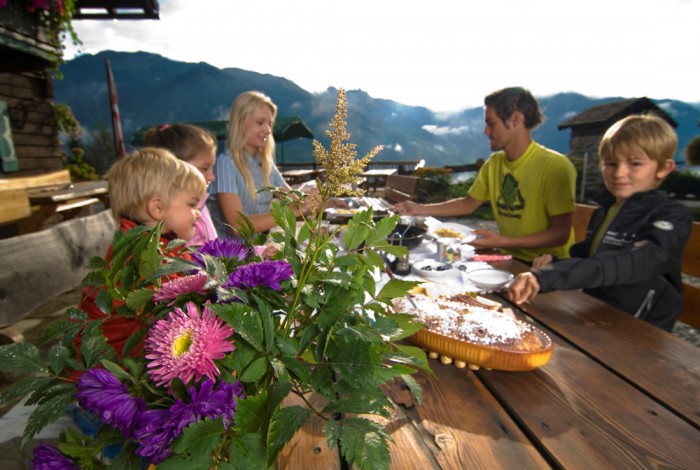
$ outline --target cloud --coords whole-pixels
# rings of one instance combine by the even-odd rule
[[[428,132],[437,136],[454,135],[466,134],[471,131],[470,126],[464,125],[458,127],[444,126],[439,126],[430,124],[432,125],[423,125],[422,129]]]
[[[403,148],[400,143],[396,143],[393,147],[393,150],[397,152],[398,153],[403,153]]]

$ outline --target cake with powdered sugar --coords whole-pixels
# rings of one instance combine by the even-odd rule
[[[536,351],[545,347],[534,326],[516,319],[512,312],[503,308],[501,304],[485,299],[474,298],[466,293],[457,296],[433,298],[425,295],[413,295],[409,298],[394,299],[394,309],[398,312],[415,315],[426,327],[431,332],[460,341],[511,351]]]

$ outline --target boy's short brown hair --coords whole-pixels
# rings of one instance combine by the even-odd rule
[[[188,163],[178,159],[167,150],[159,148],[146,147],[136,151],[117,161],[106,174],[109,185],[110,206],[116,218],[124,217],[138,221],[138,215],[148,200],[154,197],[160,197],[169,203],[179,191],[189,191],[204,196],[207,186],[203,176],[197,168]]]
[[[678,141],[675,131],[669,123],[659,116],[652,114],[636,114],[625,117],[613,124],[604,134],[599,145],[599,154],[601,166],[605,159],[616,158],[617,154],[628,155],[639,149],[645,152],[648,157],[661,165],[667,160],[673,160],[676,150]]]

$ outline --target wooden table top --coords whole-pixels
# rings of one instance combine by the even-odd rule
[[[362,176],[368,177],[377,176],[387,176],[391,175],[396,174],[398,170],[396,169],[372,169],[362,172]]]
[[[390,418],[384,421],[395,443],[391,445],[392,469],[404,469],[555,468],[575,469],[608,468],[697,468],[700,457],[700,348],[578,291],[560,291],[539,295],[530,305],[514,309],[519,317],[535,324],[553,339],[554,350],[550,361],[543,367],[526,372],[460,369],[431,359],[432,374],[419,373],[416,378],[423,387],[423,405],[414,403],[409,392],[396,382],[386,388],[395,406]],[[311,423],[298,433],[282,455],[279,468],[329,469],[341,468],[337,450],[328,451],[318,423]],[[527,268],[514,261],[493,264],[517,273]],[[506,304],[504,297],[493,297]]]

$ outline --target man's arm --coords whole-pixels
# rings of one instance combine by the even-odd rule
[[[439,203],[429,204],[420,204],[410,201],[406,201],[395,204],[395,208],[401,215],[427,215],[439,217],[464,216],[471,214],[475,210],[485,201],[480,201],[469,196],[464,196],[466,197],[453,199]]]
[[[571,229],[573,217],[573,213],[567,213],[548,217],[548,228],[541,232],[525,236],[517,237],[504,237],[494,232],[482,230],[476,230],[475,233],[480,237],[469,244],[479,248],[540,248],[564,245],[568,240]]]

